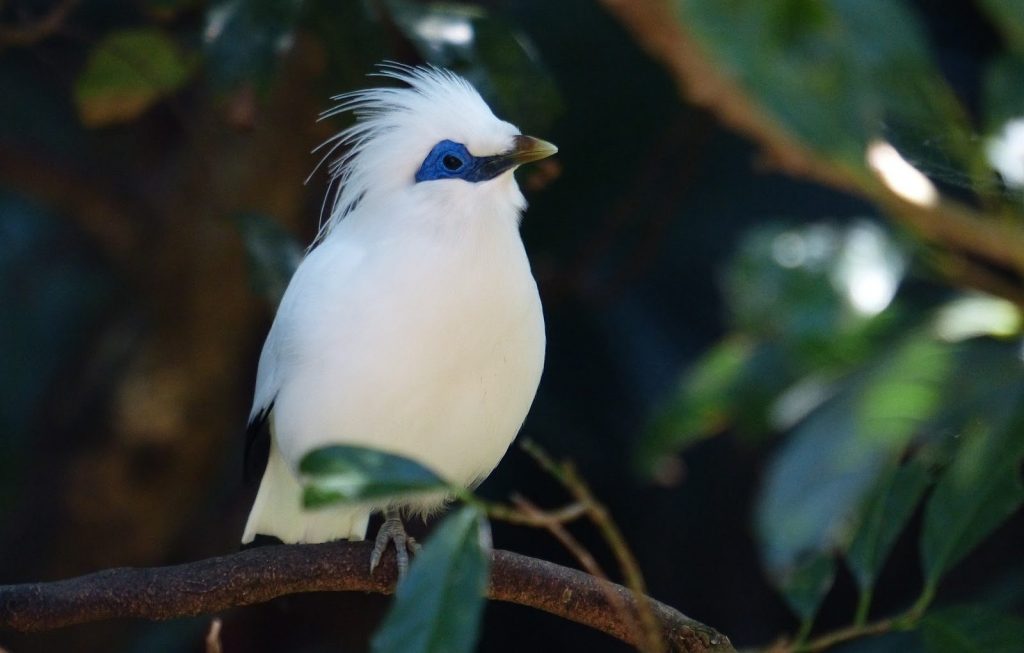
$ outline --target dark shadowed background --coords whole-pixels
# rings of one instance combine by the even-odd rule
[[[977,218],[967,236],[997,227],[1024,245],[1024,134],[1003,139],[1017,159],[1001,169],[986,153],[1009,119],[1024,115],[1024,12],[1012,1],[692,0],[678,3],[678,20],[716,72],[743,87],[750,107],[846,178],[789,173],[750,134],[689,101],[680,76],[649,47],[653,34],[625,26],[623,2],[504,0],[470,3],[297,0],[9,0],[0,8],[0,583],[52,580],[110,567],[167,565],[235,551],[256,487],[242,482],[243,435],[260,348],[287,276],[316,230],[328,179],[310,150],[347,124],[347,117],[315,122],[333,94],[381,82],[365,77],[381,60],[448,65],[474,81],[498,115],[561,147],[557,157],[516,173],[531,205],[522,228],[546,309],[549,357],[537,399],[521,434],[575,464],[627,534],[653,596],[729,635],[738,647],[764,647],[802,627],[822,634],[853,623],[859,602],[868,622],[919,605],[905,633],[858,639],[843,651],[1024,651],[1024,489],[1024,352],[1021,345],[1024,256],[991,257],[951,236],[923,239],[900,205],[877,200],[886,189],[865,163],[865,149],[882,138]],[[225,653],[363,651],[389,599],[354,594],[296,596],[223,614]],[[201,651],[209,617],[159,623],[111,622],[30,635],[0,632],[0,645],[12,653]],[[628,650],[610,638],[539,612],[497,603],[488,604],[479,651]],[[479,493],[502,501],[515,491],[551,508],[567,501],[564,491],[515,445]],[[543,531],[494,522],[495,546],[571,565],[576,561]],[[570,527],[609,570],[617,568],[595,528]]]

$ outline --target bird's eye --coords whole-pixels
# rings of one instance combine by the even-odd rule
[[[459,158],[453,155],[449,154],[442,159],[442,163],[448,171],[456,171],[463,166],[463,161]]]

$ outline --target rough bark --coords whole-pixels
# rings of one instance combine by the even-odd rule
[[[151,568],[116,568],[61,581],[0,586],[0,628],[22,631],[40,631],[89,622],[120,618],[161,620],[215,613],[229,608],[265,602],[288,594],[325,591],[359,591],[389,594],[394,590],[395,572],[393,555],[388,556],[376,573],[370,575],[368,563],[371,546],[368,542],[337,542],[313,545],[270,546],[174,566]],[[631,644],[639,643],[641,635],[608,601],[607,589],[598,579],[580,571],[506,551],[494,551],[489,598],[533,607],[596,629]],[[727,637],[657,601],[651,601],[670,651],[693,653],[734,651]],[[623,586],[608,584],[632,608],[636,606],[632,594]]]

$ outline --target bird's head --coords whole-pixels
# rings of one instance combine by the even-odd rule
[[[330,164],[330,173],[338,188],[322,236],[361,203],[411,198],[454,209],[474,210],[480,207],[503,207],[516,216],[525,204],[511,172],[519,165],[553,155],[558,148],[542,140],[521,134],[515,126],[497,118],[469,82],[449,71],[434,67],[411,67],[386,63],[376,75],[401,81],[407,86],[378,88],[352,92],[334,98],[341,103],[323,115],[328,117],[349,111],[355,112],[357,122],[328,141],[325,160],[342,147],[348,149]]]

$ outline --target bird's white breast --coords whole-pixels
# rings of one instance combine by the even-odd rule
[[[414,458],[455,483],[469,485],[488,474],[499,461],[522,424],[534,396],[543,366],[545,339],[541,304],[517,228],[513,206],[507,215],[467,215],[443,223],[417,219],[417,211],[437,211],[419,200],[397,208],[410,214],[391,225],[360,220],[359,211],[373,212],[373,206],[360,208],[336,228],[303,262],[287,290],[260,363],[260,377],[274,376],[277,389],[272,417],[277,444],[293,470],[309,450],[334,443],[360,444]]]

